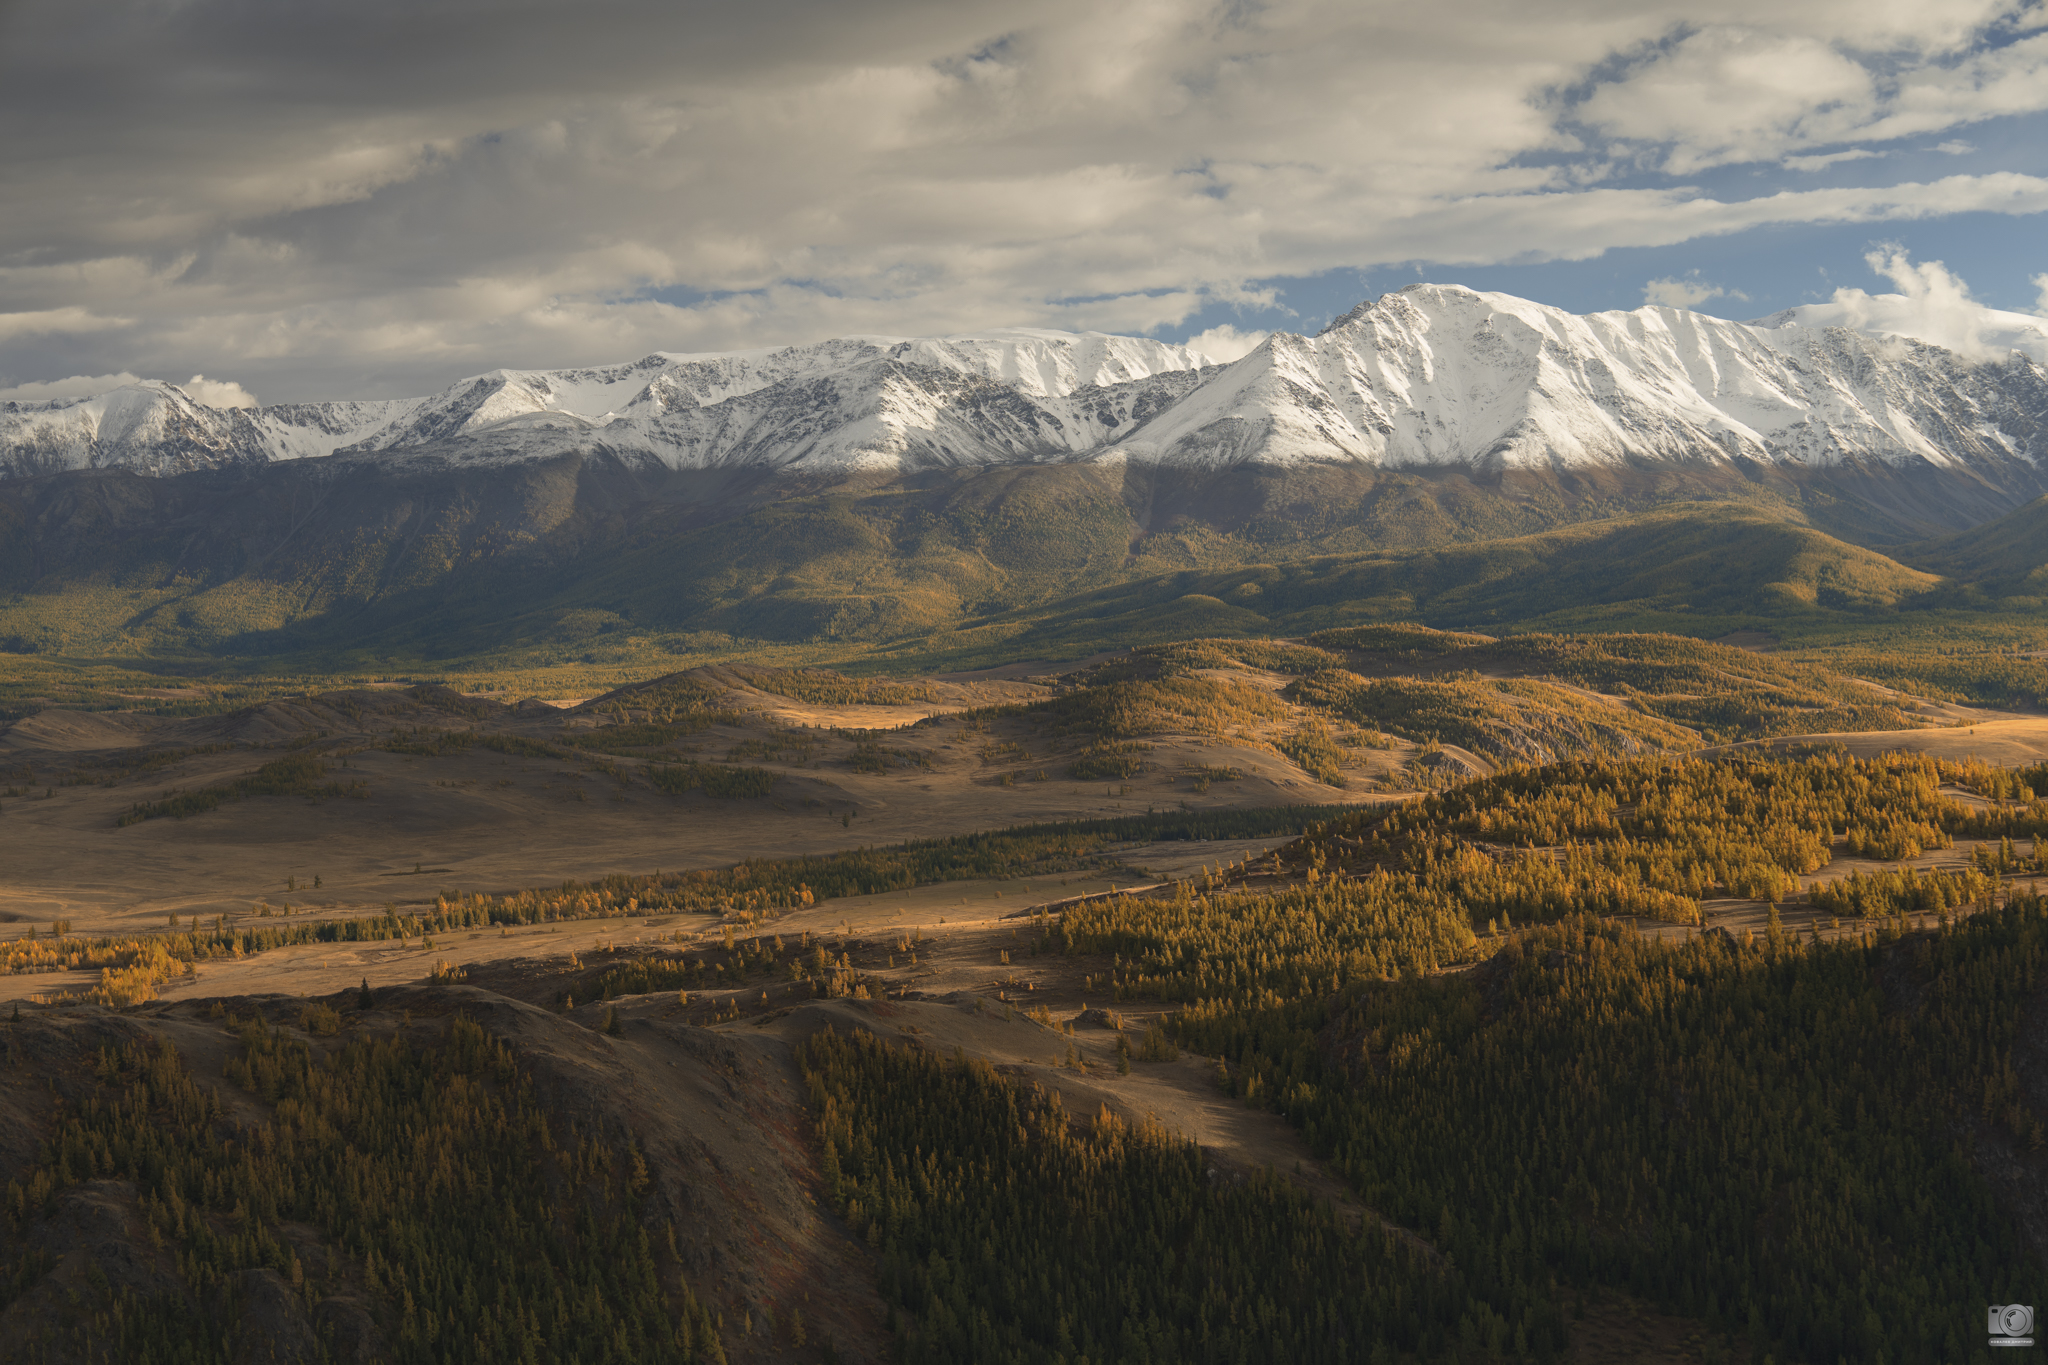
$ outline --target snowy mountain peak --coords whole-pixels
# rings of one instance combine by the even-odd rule
[[[76,468],[126,468],[157,476],[241,463],[254,463],[324,454],[392,420],[418,400],[283,405],[265,409],[215,408],[199,402],[178,385],[147,380],[88,397],[45,402],[0,404],[0,476],[17,476]]]
[[[1185,347],[1142,338],[1096,333],[1075,334],[1044,330],[1016,329],[972,335],[904,341],[893,352],[907,362],[953,368],[1007,385],[1032,397],[1064,397],[1083,387],[1103,387],[1149,378],[1155,375],[1198,369],[1215,362]]]
[[[1113,458],[1195,466],[1345,462],[1402,467],[1567,468],[1742,459],[1810,467],[1869,462],[1954,469],[2004,463],[2048,471],[2048,372],[2022,349],[1991,365],[1956,350],[1903,344],[1880,327],[1813,326],[1830,316],[1798,309],[1758,326],[1662,306],[1581,315],[1503,294],[1422,282],[1361,304],[1312,337],[1279,332],[1227,367],[1183,346],[1137,337],[1013,328],[944,337],[849,336],[806,346],[703,354],[655,353],[624,364],[566,370],[491,370],[423,398],[216,410],[170,384],[146,383],[75,401],[0,404],[0,476],[116,466],[152,474],[325,455],[493,463],[587,452],[676,469],[744,465],[829,471]]]
[[[1762,328],[1668,307],[1579,315],[1518,298],[1453,286],[1417,284],[1362,304],[1311,338],[1277,334],[1117,447],[1121,456],[1170,463],[1299,463],[1340,459],[1395,466],[1569,467],[1736,458],[1815,465],[1867,460],[1943,464],[2020,457],[2038,465],[2048,449],[2048,377],[2037,363],[1985,368],[1954,352],[1841,329]]]
[[[2048,364],[2048,317],[1972,306],[1946,309],[1931,306],[1924,300],[1895,294],[1871,295],[1842,295],[1832,302],[1802,305],[1786,309],[1748,325],[1773,330],[1788,328],[1819,329],[1838,328],[1878,335],[1913,339],[1921,344],[1938,345],[1973,361],[2004,361],[2016,352],[2037,363]]]

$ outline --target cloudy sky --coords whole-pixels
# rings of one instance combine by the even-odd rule
[[[1801,303],[1904,292],[1912,309],[2048,312],[2048,10],[2040,0],[1729,0],[1713,5],[1645,0],[1130,0],[1021,4],[971,0],[553,0],[13,0],[0,6],[0,398],[81,392],[120,374],[193,381],[216,401],[411,395],[485,369],[608,362],[650,353],[778,345],[855,332],[913,335],[1024,325],[1192,337],[1227,359],[1268,328],[1311,332],[1361,299],[1422,278],[1505,290],[1583,311],[1669,301],[1743,319]]]

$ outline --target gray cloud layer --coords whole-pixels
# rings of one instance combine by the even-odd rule
[[[2040,5],[1996,0],[1728,0],[1712,14],[1654,0],[1360,6],[1353,0],[996,4],[976,0],[726,4],[183,0],[82,5],[37,0],[0,9],[0,101],[8,209],[0,218],[0,386],[114,372],[224,375],[268,399],[417,391],[489,365],[562,365],[676,350],[775,344],[852,331],[927,333],[1010,323],[1131,330],[1173,325],[1207,302],[1258,299],[1254,280],[1404,259],[1482,262],[1662,244],[1769,222],[1886,220],[1952,212],[2048,210],[2048,180],[2000,173],[1727,201],[1638,174],[1817,158],[1814,150],[1959,129],[1986,118],[2048,108],[2048,41]]]

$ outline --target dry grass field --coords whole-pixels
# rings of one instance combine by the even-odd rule
[[[728,669],[696,669],[674,688],[517,704],[420,687],[321,693],[204,718],[45,710],[0,733],[0,941],[49,932],[138,937],[180,928],[422,912],[455,891],[501,894],[624,873],[679,871],[1055,821],[1238,807],[1393,802],[1502,766],[1500,754],[1385,732],[1323,750],[1346,784],[1336,788],[1288,755],[1322,719],[1286,674],[1238,661],[1186,675],[1264,702],[1117,743],[1047,720],[1076,684],[1029,672],[907,680],[865,698]],[[0,1076],[0,1161],[27,1162],[63,1069],[113,1039],[171,1040],[196,1076],[261,1120],[268,1112],[226,1081],[237,1019],[257,1018],[325,1047],[310,1008],[337,1009],[341,1038],[428,1037],[459,1012],[509,1040],[568,1112],[637,1133],[661,1158],[658,1193],[698,1233],[691,1284],[730,1324],[723,1340],[732,1361],[813,1360],[773,1326],[799,1305],[842,1360],[885,1360],[889,1350],[872,1253],[826,1212],[795,1050],[827,1025],[977,1059],[1062,1096],[1068,1113],[1153,1122],[1196,1141],[1215,1181],[1269,1173],[1332,1204],[1351,1229],[1380,1221],[1283,1116],[1218,1090],[1215,1059],[1192,1053],[1119,1066],[1119,1055],[1170,1007],[1113,1000],[1100,986],[1105,957],[1034,951],[1044,927],[1078,896],[1172,888],[1262,858],[1291,836],[1118,844],[1111,858],[1080,870],[828,898],[766,918],[643,912],[358,942],[310,943],[202,961],[127,1011],[49,1004],[94,985],[93,971],[0,975],[0,1004],[28,1008]],[[1971,710],[1885,693],[1916,729],[1785,735],[1717,749],[1839,747],[1861,757],[1903,750],[2014,767],[2048,761],[2048,717]],[[1702,1324],[1606,1289],[1574,1304],[1568,1360],[1712,1360]],[[814,950],[840,963],[857,990],[822,999],[809,979],[750,976],[738,986],[609,994],[607,972],[640,961],[758,949],[779,961]],[[110,1189],[63,1215],[108,1220],[104,1242],[147,1261],[133,1191]],[[1705,900],[1705,928],[1765,934],[1772,910],[1761,900]],[[1639,714],[1629,694],[1549,677],[1542,685],[1597,714]],[[0,1328],[54,1321],[60,1278],[0,1313]],[[1857,934],[1792,899],[1778,922],[1800,938]],[[309,1327],[282,1308],[256,1325],[282,1360]],[[724,796],[662,778],[693,767],[746,775]],[[294,755],[305,759],[287,791],[236,789]],[[1961,838],[1914,865],[1958,869],[1985,843]],[[1838,856],[1806,888],[1880,864]],[[1130,760],[1123,776],[1076,776],[1111,750]],[[1642,936],[1686,940],[1702,927],[1641,921]],[[1488,682],[1533,681],[1489,662]],[[1433,1256],[1427,1229],[1395,1232]]]
[[[946,702],[911,706],[808,705],[739,685],[720,689],[735,720],[706,726],[666,752],[766,770],[774,779],[768,795],[730,800],[655,789],[644,773],[662,761],[575,747],[618,721],[583,710],[470,701],[478,715],[456,714],[398,691],[335,693],[214,718],[166,720],[121,713],[43,712],[0,732],[0,927],[66,920],[80,933],[136,933],[180,919],[247,916],[263,904],[331,917],[430,902],[440,888],[505,890],[615,873],[727,866],[749,857],[777,857],[1040,822],[1179,809],[1318,803],[1375,796],[1323,786],[1278,752],[1210,735],[1162,735],[1153,741],[1144,772],[1107,782],[1070,776],[1073,744],[1044,746],[1017,721],[913,723],[1035,695],[1028,683],[948,685]],[[233,781],[297,745],[317,745],[341,796],[256,795],[200,813],[118,824],[137,803]],[[476,733],[553,750],[523,754],[475,746],[438,753],[394,752],[379,745],[418,734]],[[864,740],[889,753],[856,767]],[[1236,778],[1202,781],[1203,769],[1238,773]]]

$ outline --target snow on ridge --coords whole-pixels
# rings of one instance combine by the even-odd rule
[[[1093,391],[1199,374],[1214,363],[1185,347],[1145,338],[1018,328],[927,338],[857,335],[804,346],[711,353],[657,353],[631,364],[584,371],[496,371],[459,382],[418,404],[416,409],[344,450],[345,454],[428,452],[455,440],[496,444],[503,459],[529,458],[536,453],[529,433],[514,431],[515,420],[536,412],[576,413],[603,428],[592,440],[617,453],[676,466],[753,462],[823,468],[873,468],[1068,457],[1100,444],[1129,421],[1085,397]]]
[[[1673,462],[1735,458],[1808,464],[1869,460],[1940,464],[2021,457],[2038,465],[2048,448],[2048,378],[2037,364],[2009,373],[1942,350],[1839,329],[1764,328],[1663,306],[1579,315],[1511,296],[1421,283],[1360,305],[1312,338],[1276,334],[1188,399],[1120,443],[1132,458],[1171,463],[1363,461],[1374,464],[1560,468],[1646,459]],[[1999,439],[1984,434],[1983,412],[1998,412]]]
[[[215,408],[197,401],[179,385],[143,380],[92,396],[35,403],[0,402],[0,478],[80,468],[125,468],[156,476],[213,467],[324,455],[402,416],[419,400],[383,400],[245,408]]]
[[[1970,359],[2000,361],[2016,352],[2036,362],[2048,365],[2048,317],[1968,305],[1945,309],[1899,294],[1859,295],[1852,298],[1795,306],[1747,324],[1763,330],[1844,328],[1870,334],[1899,337],[1954,351]]]
[[[1349,461],[1373,465],[1549,468],[1736,459],[1824,466],[1852,461],[2040,464],[2048,443],[2048,371],[2021,355],[1996,365],[1878,332],[1784,322],[1745,324],[1663,306],[1580,315],[1504,294],[1420,283],[1363,303],[1313,337],[1278,332],[1226,367],[1187,347],[1140,337],[1008,327],[941,337],[847,336],[809,345],[710,353],[654,353],[622,364],[554,370],[501,369],[466,378],[424,398],[214,410],[174,385],[146,382],[85,399],[0,404],[0,477],[79,467],[124,467],[150,473],[331,455],[362,459],[514,462],[584,451],[673,468],[754,465],[823,470],[892,469],[1109,458],[1201,466]]]

